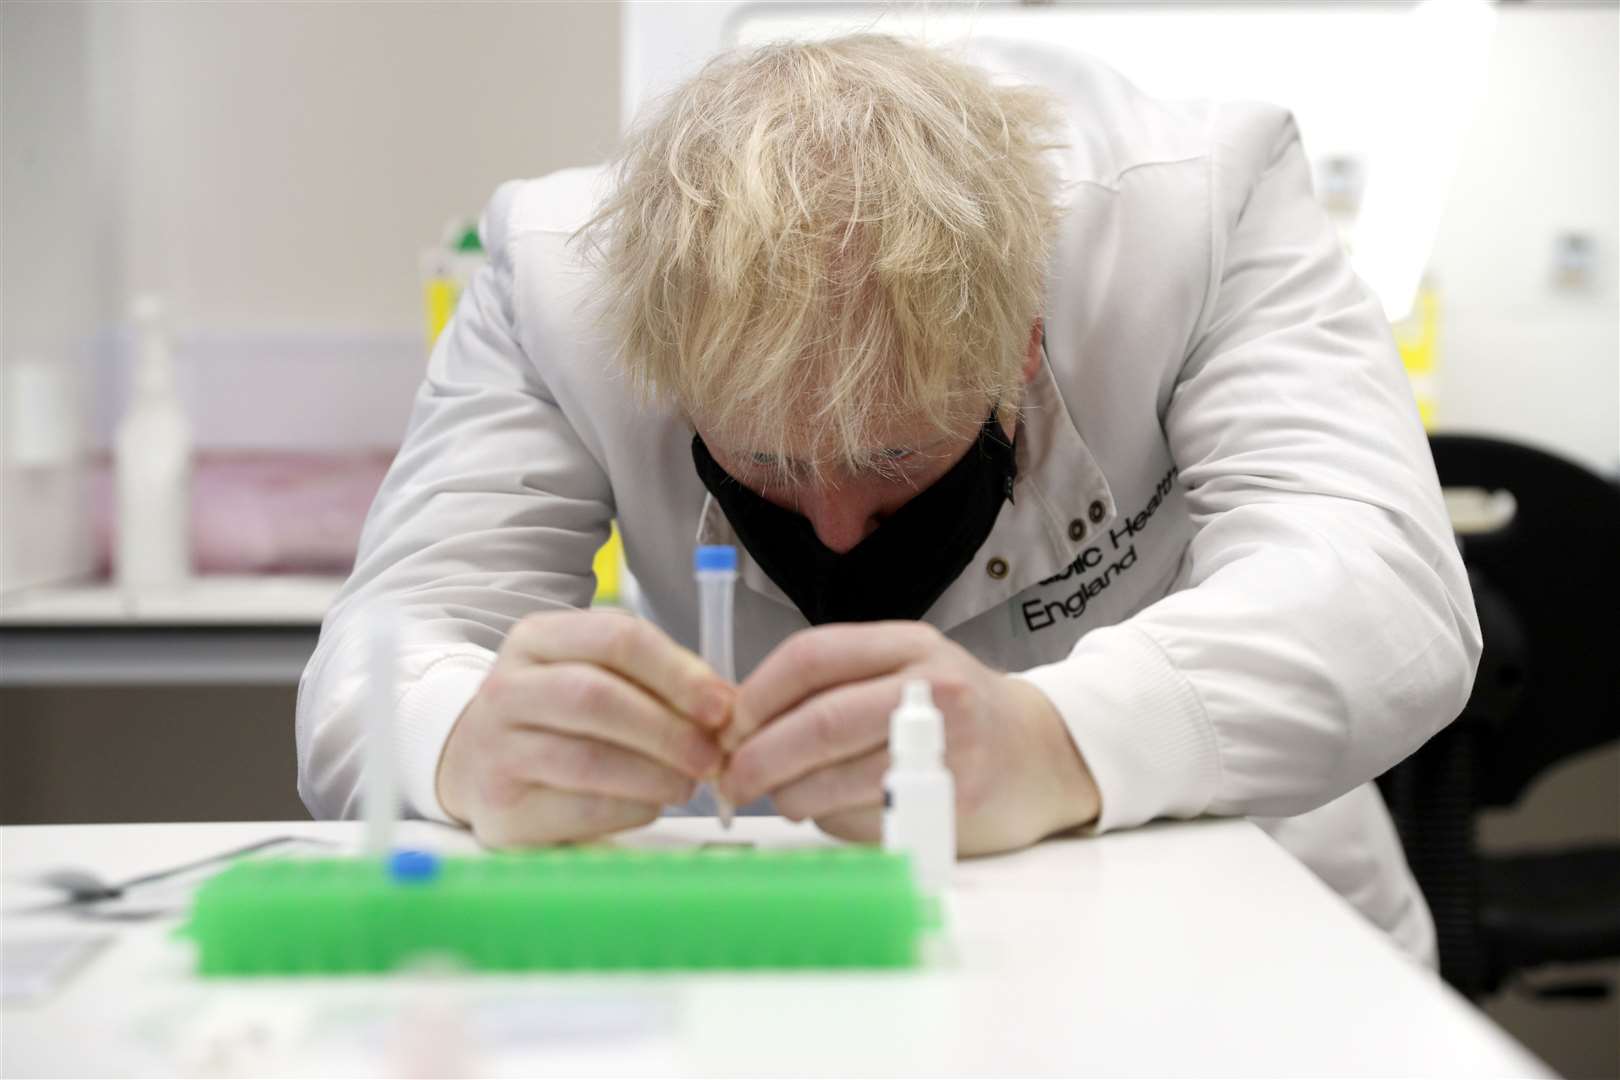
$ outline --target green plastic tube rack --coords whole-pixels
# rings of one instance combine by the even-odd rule
[[[191,919],[180,931],[198,945],[200,971],[206,975],[367,973],[391,970],[423,954],[448,955],[471,968],[490,970],[570,970],[903,967],[917,964],[921,934],[937,922],[937,910],[917,890],[906,858],[873,848],[845,847],[774,851],[724,848],[669,851],[585,847],[443,859],[421,853],[400,853],[389,863],[373,859],[264,859],[239,863],[206,882],[196,896]]]

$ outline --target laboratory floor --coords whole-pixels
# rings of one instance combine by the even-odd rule
[[[1481,1005],[1492,1018],[1565,1076],[1575,1080],[1620,1078],[1620,961],[1574,967],[1547,968],[1484,1000]],[[1513,809],[1483,813],[1480,823],[1480,843],[1487,850],[1503,851],[1571,843],[1620,843],[1620,745],[1610,745],[1563,762],[1539,779]],[[1543,999],[1532,994],[1532,988],[1577,981],[1606,981],[1612,993],[1603,1000]]]
[[[1480,1003],[1489,1016],[1569,1080],[1609,1080],[1620,1075],[1620,961],[1600,964],[1552,967],[1538,972],[1535,979],[1511,986]],[[1575,980],[1604,981],[1615,991],[1605,1000],[1542,1000],[1533,994],[1530,987]]]

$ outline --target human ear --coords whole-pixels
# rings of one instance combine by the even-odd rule
[[[1026,355],[1022,370],[1023,382],[1027,384],[1032,381],[1039,369],[1042,353],[1042,346],[1044,338],[1044,320],[1038,316],[1034,321],[1026,351]]]

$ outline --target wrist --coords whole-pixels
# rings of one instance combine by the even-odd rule
[[[458,786],[452,782],[457,773],[452,759],[456,742],[456,737],[474,704],[469,702],[452,726],[445,741],[435,768],[434,789],[438,803],[453,824],[467,828],[469,820],[460,803]]]
[[[1080,749],[1076,744],[1054,703],[1034,683],[1009,675],[1007,680],[1029,734],[1034,765],[1039,782],[1033,787],[1043,795],[1044,836],[1094,823],[1100,815],[1100,793]]]

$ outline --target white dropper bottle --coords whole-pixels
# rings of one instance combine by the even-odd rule
[[[944,762],[943,716],[932,703],[929,683],[920,679],[904,683],[901,703],[891,715],[889,747],[892,763],[884,778],[883,845],[886,851],[909,854],[918,886],[925,894],[938,895],[948,887],[956,855],[954,781]]]
[[[129,592],[178,587],[191,576],[190,528],[191,430],[178,396],[174,362],[167,337],[161,302],[150,295],[137,298],[133,311],[137,332],[137,355],[129,400],[116,433],[117,539],[115,570],[120,587]]]

